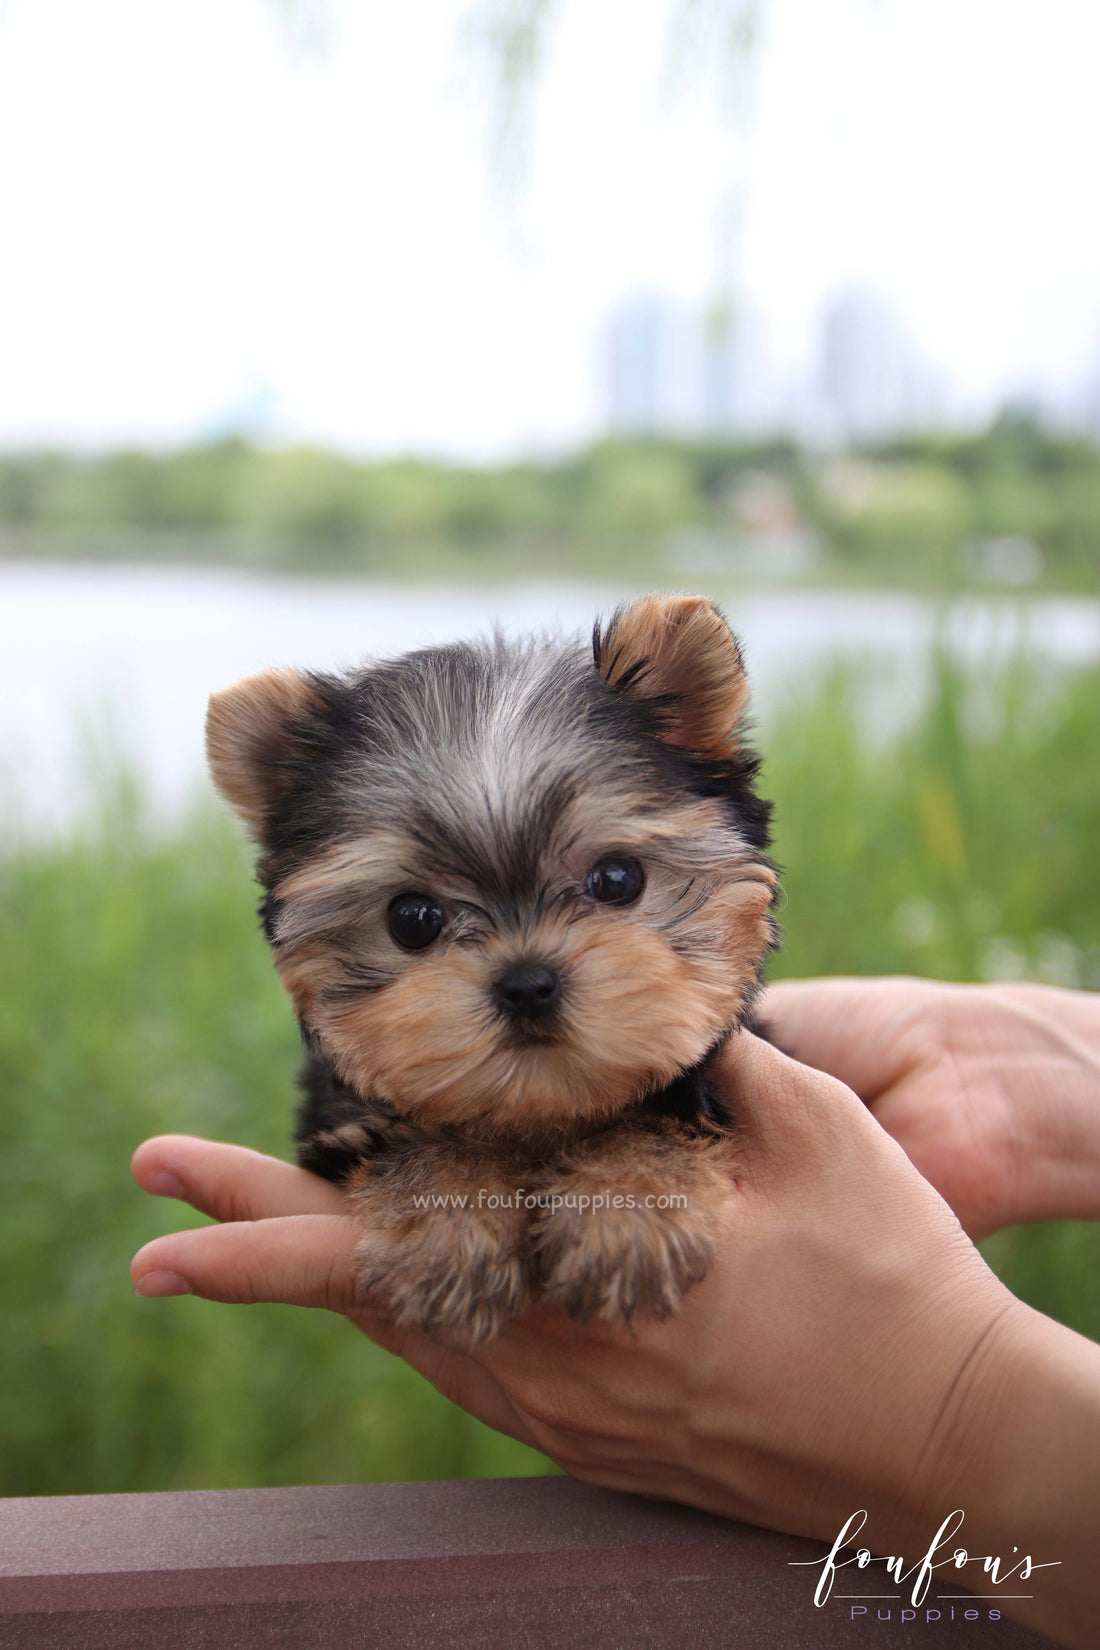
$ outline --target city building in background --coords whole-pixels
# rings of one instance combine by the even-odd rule
[[[948,411],[946,388],[887,299],[872,289],[856,288],[835,293],[824,306],[810,358],[793,373],[780,367],[769,348],[763,317],[750,301],[696,307],[663,294],[632,295],[614,311],[607,326],[605,355],[607,424],[611,433],[625,437],[654,435],[752,437],[791,433],[818,445],[842,446],[934,427],[944,422]]]
[[[871,289],[855,288],[835,294],[824,307],[819,336],[818,406],[811,409],[821,423],[820,433],[836,444],[843,445],[898,435],[940,424],[945,410],[942,391],[934,374],[888,300]]]
[[[703,333],[695,318],[686,308],[660,293],[641,293],[625,301],[610,320],[607,341],[607,381],[610,426],[615,433],[636,438],[671,433],[682,435],[699,434],[704,427],[702,391],[704,378]]]
[[[631,296],[615,310],[607,326],[605,345],[607,422],[611,432],[624,437],[668,434],[682,436],[764,434],[783,421],[777,374],[768,359],[761,316],[750,306],[724,304],[698,309],[662,293],[647,293]]]

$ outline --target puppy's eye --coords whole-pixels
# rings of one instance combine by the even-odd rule
[[[389,931],[395,942],[404,949],[416,951],[424,949],[434,942],[442,930],[444,923],[443,911],[438,903],[428,895],[411,892],[399,895],[392,900],[388,908],[387,918]]]
[[[592,898],[602,903],[624,905],[631,903],[639,897],[644,887],[644,874],[641,866],[636,860],[628,858],[607,858],[597,862],[588,875],[586,882],[586,890]]]

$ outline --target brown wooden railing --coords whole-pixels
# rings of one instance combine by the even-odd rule
[[[544,1650],[690,1646],[694,1650],[878,1650],[879,1645],[932,1650],[1037,1650],[1048,1642],[1004,1619],[995,1623],[966,1595],[926,1603],[913,1621],[902,1620],[900,1603],[830,1599],[822,1609],[812,1603],[817,1570],[789,1568],[793,1560],[822,1558],[825,1544],[784,1537],[676,1507],[596,1490],[561,1478],[0,1500],[0,1646],[10,1650],[243,1650],[255,1645],[291,1650],[453,1650]],[[883,1579],[852,1569],[839,1593],[884,1592]]]

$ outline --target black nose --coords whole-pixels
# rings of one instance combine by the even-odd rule
[[[522,1021],[533,1022],[547,1016],[556,1006],[561,996],[561,978],[554,969],[544,964],[519,964],[508,970],[495,981],[493,991],[499,1007],[511,1018]]]

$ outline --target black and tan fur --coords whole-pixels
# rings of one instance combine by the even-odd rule
[[[775,872],[767,858],[769,806],[754,793],[757,762],[742,740],[748,692],[736,639],[704,598],[650,596],[620,609],[593,642],[495,640],[433,648],[336,676],[275,669],[213,695],[206,734],[214,782],[259,840],[263,923],[308,1048],[298,1161],[347,1187],[361,1220],[360,1281],[395,1319],[464,1345],[489,1337],[537,1295],[559,1300],[575,1317],[669,1314],[708,1267],[735,1144],[730,1120],[705,1081],[705,1062],[749,1013],[774,931]],[[507,969],[538,966],[553,970],[561,996],[548,1022],[519,1029],[500,1012],[492,990]],[[386,928],[389,902],[408,890],[429,894],[442,908],[446,926],[427,951],[402,951]],[[618,854],[639,862],[646,880],[636,903],[612,908],[590,898],[585,881],[594,863]],[[416,1206],[417,1197],[467,1193],[466,1209]],[[687,1207],[644,1208],[645,1195],[681,1194]],[[607,1207],[579,1213],[580,1196],[608,1198]]]

